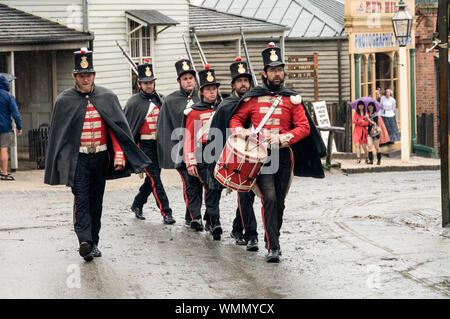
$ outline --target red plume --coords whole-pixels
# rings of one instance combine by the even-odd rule
[[[150,63],[149,59],[145,58],[144,61],[144,62],[149,63]]]
[[[205,65],[204,69],[206,70],[210,69],[210,65],[208,64],[206,65]]]
[[[234,60],[237,62],[241,62],[242,60],[242,58],[240,57],[238,57]]]
[[[88,50],[87,48],[81,48],[80,51],[82,54],[86,54]]]
[[[274,42],[270,42],[268,45],[268,47],[275,47],[275,43]]]

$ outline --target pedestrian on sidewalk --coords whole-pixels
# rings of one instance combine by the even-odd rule
[[[368,157],[367,144],[368,128],[369,122],[367,116],[364,102],[360,101],[357,105],[356,111],[353,118],[352,122],[355,126],[352,135],[352,140],[356,147],[357,161],[358,165],[361,161],[361,151],[360,147],[362,147],[364,151],[366,159],[365,160],[366,163],[369,163]]]
[[[375,146],[377,157],[377,165],[381,165],[381,158],[380,141],[383,141],[383,143],[389,142],[389,136],[386,128],[383,121],[376,108],[374,103],[370,102],[367,108],[367,117],[369,121],[368,132],[369,132],[367,141],[368,143],[368,150],[369,164],[373,164],[373,147]],[[379,134],[375,135],[371,133],[374,126],[378,126],[380,129]]]
[[[22,122],[15,99],[12,94],[9,93],[10,89],[10,84],[4,75],[0,74],[0,163],[1,161],[0,179],[3,180],[11,181],[15,179],[12,175],[8,173],[8,162],[9,158],[8,149],[13,143],[14,139],[14,132],[12,126],[12,118],[14,119],[17,129],[17,135],[22,135]]]
[[[381,97],[380,103],[382,107],[381,115],[387,129],[389,135],[390,141],[389,143],[394,143],[392,142],[400,141],[400,135],[396,119],[395,111],[397,107],[396,104],[396,100],[392,96],[392,89],[385,89],[385,95]],[[383,144],[385,143],[380,143]]]

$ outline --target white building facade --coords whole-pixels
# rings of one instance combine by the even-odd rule
[[[133,91],[133,82],[131,69],[117,45],[117,40],[127,52],[131,54],[135,62],[140,63],[145,58],[151,58],[157,80],[157,90],[164,94],[168,94],[177,89],[176,74],[174,64],[181,55],[186,55],[182,37],[189,34],[189,3],[185,0],[135,0],[131,1],[109,0],[62,0],[58,1],[46,0],[37,1],[33,0],[2,0],[1,3],[6,5],[58,23],[77,30],[91,33],[94,37],[92,45],[94,53],[94,66],[97,73],[96,84],[107,87],[117,94],[123,107]],[[65,89],[74,83],[70,79],[73,66],[71,52],[67,51],[58,61],[58,91]],[[71,63],[64,63],[67,59]]]

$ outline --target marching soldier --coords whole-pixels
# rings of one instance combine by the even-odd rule
[[[326,155],[326,150],[322,140],[304,105],[300,96],[295,92],[285,88],[284,83],[286,75],[280,49],[270,42],[269,47],[262,51],[264,66],[262,74],[263,85],[259,86],[247,93],[235,109],[229,125],[236,133],[246,136],[252,134],[250,130],[244,128],[245,121],[250,120],[254,127],[258,127],[269,110],[275,110],[268,121],[263,122],[262,138],[268,142],[270,154],[278,151],[279,159],[278,168],[276,172],[262,170],[256,181],[256,191],[260,193],[262,202],[262,217],[264,225],[267,254],[266,262],[279,262],[279,257],[281,253],[279,240],[285,206],[284,202],[290,187],[292,175],[323,178],[324,174],[320,158]],[[277,106],[275,100],[282,102]]]
[[[196,189],[198,193],[202,194],[202,188],[205,187],[205,200],[206,212],[204,216],[205,224],[205,228],[209,230],[214,240],[220,240],[222,232],[220,221],[219,205],[222,189],[209,187],[210,181],[213,177],[208,169],[207,158],[204,151],[208,141],[208,137],[211,126],[211,121],[214,114],[219,93],[219,89],[220,83],[216,82],[215,71],[207,64],[204,70],[199,72],[200,84],[199,93],[200,101],[194,104],[191,109],[185,110],[185,135],[184,150],[186,167],[189,175],[188,181],[191,186]],[[191,225],[197,225],[198,228],[202,227],[201,213],[202,199],[202,195],[190,206],[192,218]]]
[[[230,66],[231,78],[232,94],[223,100],[213,118],[211,126],[219,128],[222,136],[216,140],[217,137],[210,135],[210,139],[216,148],[216,155],[219,155],[228,137],[227,130],[229,121],[231,117],[231,112],[237,105],[245,94],[253,87],[252,78],[247,63],[242,60],[239,56]],[[236,216],[233,222],[231,237],[235,239],[236,245],[247,245],[247,251],[258,251],[258,241],[257,224],[253,208],[255,194],[251,191],[249,192],[237,192],[237,203]],[[210,171],[213,172],[215,163],[210,166]]]
[[[183,126],[184,114],[185,109],[190,109],[195,103],[199,101],[196,85],[196,72],[193,68],[191,61],[182,57],[175,65],[177,76],[177,80],[181,88],[165,97],[164,101],[160,110],[157,125],[157,147],[158,159],[160,167],[166,169],[177,169],[183,183],[183,198],[186,204],[185,223],[192,228],[199,231],[204,229],[195,223],[191,225],[191,221],[194,219],[192,213],[193,205],[200,200],[201,203],[202,191],[192,187],[188,181],[188,175],[183,156],[184,130]]]
[[[87,261],[91,261],[95,257],[100,257],[102,252],[98,249],[102,210],[102,205],[106,179],[123,177],[127,174],[121,173],[127,165],[129,171],[139,172],[150,164],[150,160],[146,156],[135,144],[128,124],[117,97],[114,93],[103,87],[95,86],[94,82],[96,73],[93,67],[92,51],[82,47],[80,51],[74,52],[75,67],[73,73],[75,87],[64,91],[58,97],[53,110],[49,138],[44,183],[52,185],[65,185],[71,187],[74,195],[74,208],[73,213],[74,227],[79,243],[79,254]]]
[[[152,163],[144,170],[146,174],[146,178],[132,204],[131,209],[135,214],[138,219],[145,220],[142,209],[150,194],[153,193],[155,200],[163,218],[164,224],[174,224],[175,222],[172,216],[172,211],[170,207],[168,198],[161,180],[161,169],[158,163],[156,140],[156,126],[159,113],[163,100],[162,96],[155,91],[155,79],[152,64],[146,59],[144,64],[138,65],[138,82],[139,92],[129,99],[125,108],[125,114],[136,142],[141,149],[150,159]]]

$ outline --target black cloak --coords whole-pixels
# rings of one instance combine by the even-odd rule
[[[107,178],[109,179],[129,176],[131,172],[139,173],[152,162],[147,157],[134,143],[131,131],[117,97],[113,92],[103,87],[95,86],[93,92],[84,95],[75,88],[67,89],[58,96],[52,114],[50,133],[49,137],[45,171],[44,183],[52,185],[64,185],[72,187],[79,154],[80,139],[85,118],[88,97],[106,124],[114,133],[126,157],[126,171],[115,172],[112,164],[108,169]],[[108,150],[113,150],[111,141],[108,136]],[[114,162],[114,153],[110,151],[110,163]]]
[[[184,113],[189,95],[180,89],[165,97],[159,113],[157,125],[157,148],[159,164],[161,168],[168,169],[172,169],[180,167],[184,161],[183,156],[183,141],[184,131],[183,127]],[[195,103],[199,101],[197,88],[191,94],[192,101]],[[175,129],[179,129],[179,134],[172,135]],[[172,158],[172,149],[175,155],[175,159]]]
[[[163,97],[155,92],[156,93],[150,94],[146,94],[140,90],[138,94],[133,95],[127,102],[124,111],[131,130],[133,136],[136,143],[138,142],[139,138],[138,133],[142,126],[147,114],[150,105],[150,101],[160,108],[163,102]]]
[[[321,158],[326,156],[326,148],[319,132],[306,107],[301,103],[304,108],[310,127],[310,135],[291,146],[294,156],[294,176],[321,178],[325,177],[322,165]],[[299,94],[282,86],[279,90],[273,91],[264,85],[258,86],[246,93],[241,99],[235,98],[229,98],[224,100],[215,114],[212,122],[211,127],[219,127],[225,140],[220,145],[219,141],[214,141],[214,138],[210,136],[209,138],[214,144],[216,152],[216,161],[219,157],[227,139],[226,130],[229,126],[229,122],[234,114],[238,109],[243,100],[247,98],[269,95],[273,96],[277,95],[288,96],[294,96]],[[250,121],[243,125],[249,128]],[[211,167],[212,171],[215,168]]]

